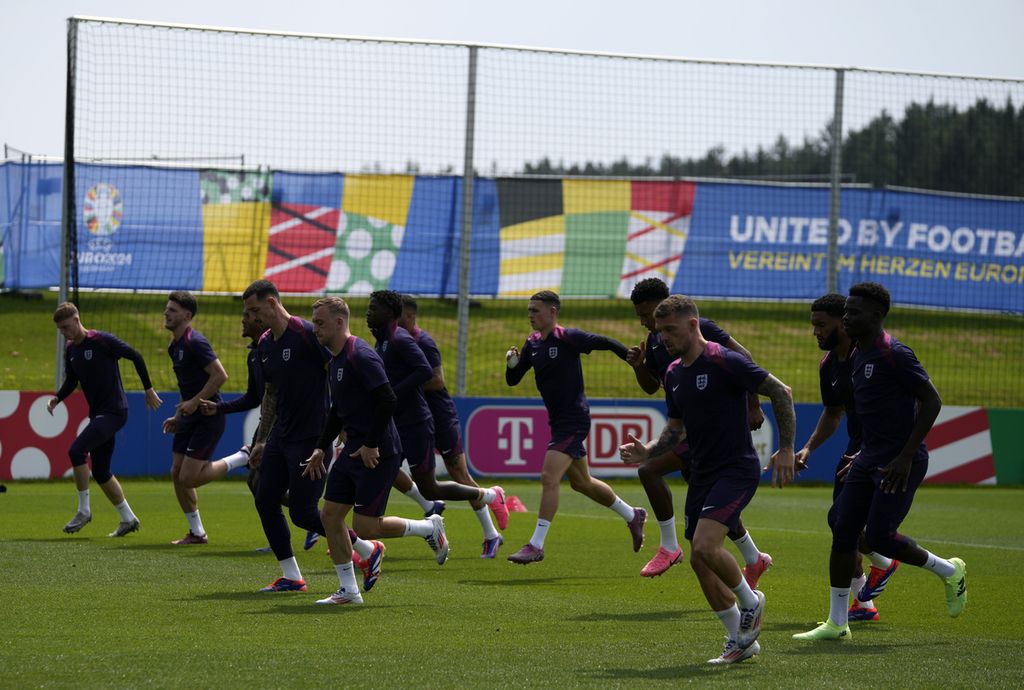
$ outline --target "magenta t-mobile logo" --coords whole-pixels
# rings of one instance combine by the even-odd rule
[[[474,410],[466,424],[466,448],[469,461],[473,468],[482,474],[506,475],[539,473],[543,465],[543,459],[550,436],[546,410],[539,406],[483,406]]]

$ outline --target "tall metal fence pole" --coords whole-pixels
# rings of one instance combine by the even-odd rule
[[[77,36],[78,20],[73,17],[68,20],[65,126],[62,200],[59,302],[64,302],[68,300],[70,270],[73,259],[72,254],[77,250],[74,246],[75,196],[74,162],[75,94]],[[56,339],[56,374],[55,389],[62,385],[64,377],[63,337],[58,331]]]
[[[475,178],[474,161],[475,110],[478,46],[469,46],[468,79],[467,89],[462,210],[459,256],[459,287],[457,309],[458,333],[457,346],[457,382],[456,395],[465,396],[467,392],[467,362],[468,356],[470,289],[470,260],[474,199],[474,182]]]
[[[842,121],[843,113],[845,69],[836,69],[834,109],[831,137],[831,189],[828,244],[827,275],[826,291],[831,293],[838,291],[838,226],[840,207],[842,163],[843,126]]]

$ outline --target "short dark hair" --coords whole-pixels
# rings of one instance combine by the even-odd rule
[[[531,296],[530,301],[540,301],[545,303],[558,309],[560,309],[560,298],[556,293],[550,290],[542,290]]]
[[[243,293],[242,298],[244,300],[254,296],[261,301],[267,297],[272,296],[279,300],[280,296],[277,287],[273,282],[265,279],[259,279],[250,284]]]
[[[698,307],[692,298],[684,295],[671,295],[659,303],[654,313],[655,318],[665,318],[674,314],[682,316],[699,317]]]
[[[882,308],[882,316],[888,315],[891,305],[891,296],[887,289],[879,283],[875,282],[863,282],[855,284],[849,288],[849,295],[858,297],[875,302]]]
[[[196,299],[189,291],[180,290],[169,293],[168,300],[177,304],[189,312],[193,318],[198,310],[198,304]]]
[[[403,309],[410,311],[414,314],[418,313],[418,307],[417,303],[415,299],[412,295],[406,294],[401,294],[401,300]]]
[[[843,316],[845,308],[845,297],[837,293],[828,293],[818,298],[811,304],[811,312],[823,312],[833,317],[840,318]]]
[[[652,301],[660,302],[670,295],[670,291],[666,283],[660,279],[655,277],[640,280],[634,287],[631,293],[630,298],[634,305]]]
[[[370,300],[375,300],[389,308],[394,318],[400,317],[402,312],[402,298],[396,291],[390,290],[378,290],[370,294]]]
[[[53,322],[58,323],[68,318],[79,315],[79,311],[74,303],[68,302],[60,303],[53,314]]]

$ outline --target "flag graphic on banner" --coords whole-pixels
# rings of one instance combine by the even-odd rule
[[[266,262],[270,216],[270,190],[271,178],[270,173],[205,170],[200,173],[200,195],[202,203],[204,253],[203,257],[204,291],[242,292],[254,277],[263,273]]]
[[[636,283],[646,278],[657,277],[672,286],[685,249],[696,185],[688,182],[633,182],[628,234],[617,294],[621,297],[628,297]]]
[[[985,408],[954,406],[943,406],[925,441],[929,454],[928,470],[925,478],[926,483],[950,483],[995,484],[996,475],[988,415]]]
[[[339,208],[274,202],[271,212],[271,220],[265,277],[273,281],[282,292],[318,292],[325,289],[332,258],[335,252],[335,243],[338,224],[341,214]]]
[[[346,175],[342,204],[326,288],[330,291],[364,295],[379,289],[386,289],[394,271],[402,244],[415,178],[404,175]]]

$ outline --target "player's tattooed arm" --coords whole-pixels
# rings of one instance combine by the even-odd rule
[[[779,437],[779,444],[781,448],[793,448],[795,436],[795,412],[791,389],[773,375],[769,374],[759,387],[757,393],[770,398],[777,425]]]
[[[686,434],[685,428],[681,420],[670,418],[657,441],[648,448],[648,457],[656,457],[674,448],[685,438]]]
[[[265,443],[273,427],[276,417],[276,403],[277,395],[276,386],[271,383],[266,383],[264,396],[261,403],[260,416],[260,423],[256,433],[255,443]]]

